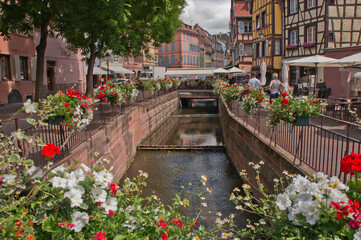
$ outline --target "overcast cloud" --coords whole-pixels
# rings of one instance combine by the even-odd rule
[[[229,20],[231,0],[187,0],[188,6],[184,10],[184,12],[181,16],[181,20],[185,23],[193,26],[197,23],[203,28],[212,34],[217,34],[220,32],[225,33],[229,31]]]

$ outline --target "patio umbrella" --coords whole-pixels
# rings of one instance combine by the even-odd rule
[[[318,80],[318,67],[330,67],[330,63],[338,59],[336,59],[322,56],[318,55],[314,55],[314,56],[307,57],[289,61],[286,63],[290,66],[303,66],[314,67],[316,68],[315,87],[316,88]],[[315,91],[313,91],[313,96],[315,93]]]
[[[228,73],[242,73],[246,74],[246,72],[236,67],[232,67],[232,68],[228,70]]]
[[[343,67],[361,67],[361,53],[359,53],[346,57],[342,58],[335,61],[331,62],[331,66],[333,64],[338,64],[342,66]]]
[[[284,62],[282,69],[282,82],[285,87],[286,90],[288,90],[288,80],[289,66],[285,63]]]
[[[260,80],[262,85],[265,85],[266,83],[266,76],[267,66],[265,62],[263,61],[261,64],[260,68],[261,78]]]
[[[213,72],[214,73],[229,73],[229,71],[225,69],[221,68],[216,68],[218,69],[214,69]]]

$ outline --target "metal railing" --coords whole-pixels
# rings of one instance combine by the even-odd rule
[[[176,91],[173,87],[172,89],[155,91],[153,93],[139,92],[137,99],[133,101],[128,101],[116,107],[112,107],[109,103],[102,103],[98,101],[94,103],[94,114],[92,122],[87,127],[85,130],[77,132],[70,131],[66,128],[60,125],[50,124],[36,128],[26,122],[26,118],[31,116],[29,114],[25,114],[17,116],[15,118],[2,121],[2,126],[0,126],[0,132],[8,135],[16,129],[22,129],[26,135],[41,138],[44,143],[51,143],[63,148],[61,150],[61,155],[57,156],[53,159],[56,162],[68,155],[69,151],[73,149],[96,133],[100,129],[104,127],[107,123],[113,120],[120,115],[124,113],[125,110],[131,106],[139,104],[153,98],[166,95],[167,94]],[[21,150],[21,154],[26,157],[34,160],[34,164],[38,166],[45,164],[41,154],[42,147],[33,145],[19,141],[17,144]],[[169,99],[164,100],[169,102]]]
[[[261,107],[252,118],[239,109],[237,102],[227,104],[230,111],[246,126],[252,126],[254,135],[261,135],[266,136],[270,146],[279,146],[294,156],[293,163],[295,166],[303,163],[318,172],[323,172],[330,176],[336,176],[346,182],[350,177],[340,172],[340,167],[341,159],[352,152],[361,153],[361,141],[360,143],[361,133],[360,126],[349,122],[322,115],[317,118],[311,118],[311,122],[309,126],[294,126],[288,123],[282,121],[273,130],[269,125],[267,118],[267,112]]]

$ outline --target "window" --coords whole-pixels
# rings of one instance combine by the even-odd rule
[[[311,42],[315,42],[315,26],[310,26],[312,27],[308,27],[307,30],[306,42],[310,43]]]
[[[244,56],[244,44],[239,44],[239,56]]]
[[[165,44],[165,52],[168,52],[168,44]]]
[[[168,67],[169,65],[169,56],[165,56],[165,66]]]
[[[275,55],[280,55],[280,40],[278,39],[276,39],[274,45],[274,51]]]
[[[160,66],[164,66],[164,58],[165,57],[161,56],[159,58],[159,64]]]
[[[335,0],[329,0],[329,5],[335,5]]]
[[[245,22],[244,25],[244,32],[247,33],[251,33],[252,31],[252,23],[250,22]]]
[[[28,75],[28,58],[26,57],[20,57],[20,70],[21,80],[29,80]]]
[[[175,42],[171,43],[171,51],[175,51],[175,43],[173,43]]]
[[[262,45],[263,45],[261,41],[260,43],[258,43],[259,50],[258,51],[259,54],[258,57],[262,57]]]
[[[183,61],[184,59],[184,64],[186,64],[186,56],[188,55],[184,55],[183,58],[184,58]]]
[[[240,34],[244,34],[245,32],[245,26],[244,22],[240,21],[242,22],[238,22],[239,31],[237,32]]]
[[[314,8],[316,3],[315,4],[316,0],[307,0],[307,9]]]
[[[198,51],[200,54],[201,50],[201,47],[199,45],[198,47]]]
[[[171,64],[174,65],[175,63],[175,55],[171,55]]]
[[[0,72],[1,70],[1,80],[6,79],[6,80],[10,80],[11,79],[10,70],[10,63],[9,56],[7,55],[0,55],[1,67]]]
[[[264,53],[263,54],[264,56],[268,56],[268,49],[269,51],[268,46],[268,40],[267,40],[263,42],[263,47]]]
[[[183,50],[186,51],[186,43],[183,43]]]
[[[47,83],[48,89],[49,91],[53,91],[55,87],[55,70],[56,62],[54,61],[47,61]]]
[[[330,42],[334,42],[334,33],[332,32],[331,31],[328,35],[328,41]]]
[[[197,59],[196,62],[197,60],[196,65],[199,65],[199,57],[197,55]]]
[[[292,14],[296,13],[298,9],[297,8],[298,5],[297,0],[290,0],[289,8],[290,14]]]
[[[292,30],[290,33],[290,42],[288,42],[292,45],[297,45],[297,30]]]
[[[185,39],[185,35],[186,35],[183,31],[183,39]]]
[[[189,34],[187,32],[187,40],[189,40]]]
[[[195,36],[195,40],[197,43],[198,39],[197,36]]]
[[[187,63],[189,66],[190,62],[190,55],[188,55],[188,59]]]
[[[256,17],[256,28],[259,29],[260,27],[260,17],[258,14]]]
[[[196,60],[195,56],[193,56],[193,65],[196,65],[195,60]]]
[[[163,49],[162,51],[162,44],[159,48],[159,53],[162,53]]]
[[[263,13],[262,11],[262,26],[263,28],[266,27],[267,23],[266,14],[265,10]]]

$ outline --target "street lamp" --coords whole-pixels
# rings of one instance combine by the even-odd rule
[[[259,38],[262,39],[264,38],[264,33],[262,32],[259,33]]]
[[[109,67],[110,55],[111,54],[107,53],[106,52],[105,59],[107,63],[107,78],[106,83],[109,79]]]

